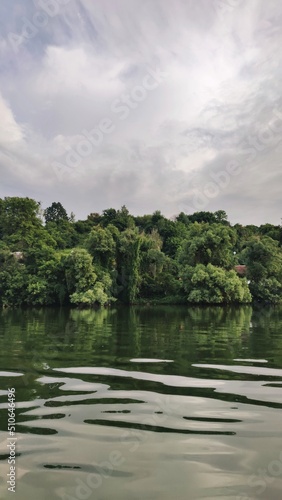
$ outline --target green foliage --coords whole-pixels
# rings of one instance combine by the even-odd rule
[[[260,264],[262,276],[270,275],[282,277],[282,254],[278,242],[268,237],[253,238],[245,244],[245,247],[241,253],[241,261],[248,266],[248,276],[253,279],[261,278],[257,274],[257,268]]]
[[[35,244],[39,241],[43,241],[50,246],[55,245],[54,240],[44,230],[40,216],[40,203],[28,198],[22,198],[14,197],[12,198],[4,198],[0,203],[0,234],[3,240],[9,247],[13,251],[23,251]]]
[[[197,222],[200,223],[206,223],[211,224],[218,223],[228,225],[230,225],[228,221],[227,215],[225,211],[221,210],[217,210],[219,211],[213,212],[204,211],[196,212],[191,215],[186,215],[186,214],[182,212],[178,215],[176,220],[185,224],[186,225]]]
[[[185,266],[182,275],[183,287],[187,295],[187,300],[191,303],[214,304],[247,303],[251,302],[252,298],[245,278],[239,278],[236,274],[234,270],[229,271],[209,264],[206,267],[202,264],[198,264],[194,267],[190,266]]]
[[[133,229],[127,229],[121,233],[118,244],[117,261],[117,270],[120,277],[120,297],[126,302],[133,303],[137,298],[141,281],[140,271],[141,255],[141,251],[142,235],[139,234],[137,228]]]
[[[255,281],[250,283],[250,288],[252,295],[254,299],[260,302],[277,303],[281,301],[282,291],[282,286],[281,282],[276,279],[277,278],[273,277],[262,277],[259,281]]]
[[[47,231],[55,242],[57,249],[73,248],[79,241],[79,237],[75,229],[74,222],[74,216],[72,213],[70,219],[68,216],[66,211],[62,205],[58,202],[53,202],[51,206],[44,210],[45,226]]]
[[[142,271],[142,279],[140,287],[140,296],[146,298],[150,299],[154,298],[175,297],[179,298],[182,294],[182,284],[179,275],[179,267],[171,258],[162,254],[161,261],[161,266],[153,268],[150,266]]]
[[[96,304],[103,305],[113,300],[110,294],[111,279],[106,273],[102,273],[99,280],[97,280],[97,274],[93,265],[91,256],[85,249],[77,248],[73,250],[65,257],[63,265],[64,266],[67,286],[70,302],[77,305],[92,305]]]
[[[51,206],[44,210],[44,214],[45,222],[46,224],[51,222],[56,223],[58,223],[62,221],[68,221],[69,219],[66,211],[60,202],[53,202]]]
[[[79,241],[79,237],[77,233],[73,224],[66,220],[62,220],[57,222],[48,222],[46,225],[46,230],[52,238],[55,243],[56,248],[61,249],[69,248],[73,248]]]
[[[97,277],[92,262],[92,258],[90,254],[84,249],[80,248],[75,248],[65,257],[63,265],[64,265],[67,287],[69,295],[76,292],[85,292],[93,287],[96,281]]]
[[[104,267],[107,269],[111,269],[114,264],[116,253],[116,244],[111,231],[109,228],[103,228],[99,226],[95,226],[91,231],[85,243],[85,245],[88,251],[92,256],[95,263],[100,266]]]
[[[102,283],[96,283],[93,289],[90,289],[84,292],[76,292],[71,295],[70,300],[71,303],[76,305],[83,306],[92,306],[96,304],[103,306],[109,302],[109,298],[105,292]]]
[[[26,303],[29,305],[45,305],[49,303],[48,296],[48,281],[41,277],[32,276],[28,276],[27,288],[26,292]]]
[[[167,219],[162,215],[160,211],[156,211],[152,216],[148,215],[141,217],[135,217],[135,222],[138,228],[148,234],[152,234],[153,231],[156,231],[162,239],[162,249],[165,254],[173,258],[174,258],[182,243],[184,238],[187,234],[187,229],[186,224],[176,218],[176,221],[171,220]]]
[[[199,223],[195,222],[189,226],[187,235],[178,254],[178,259],[181,264],[184,265],[196,266],[198,264],[202,264],[206,265],[210,263],[216,266],[230,269],[234,266],[235,262],[233,251],[236,240],[236,233],[232,228],[216,224]]]
[[[246,244],[240,255],[241,260],[247,267],[247,277],[250,281],[250,288],[253,298],[258,301],[277,302],[279,301],[282,293],[282,253],[278,241],[274,240],[267,236],[261,237],[252,237]]]
[[[73,214],[69,217],[61,203],[55,202],[44,211],[45,226],[42,222],[40,203],[28,198],[0,198],[0,304],[5,307],[58,305],[71,304],[79,307],[111,304],[115,299],[127,303],[150,301],[154,303],[184,302],[211,304],[248,303],[252,299],[267,302],[279,302],[282,296],[282,253],[281,249],[282,233],[281,227],[265,224],[259,227],[237,225],[231,226],[224,211],[208,212],[198,212],[188,215],[182,212],[174,220],[168,219],[158,210],[151,215],[133,217],[124,205],[118,210],[110,207],[101,214],[93,212],[86,219],[75,222]],[[246,279],[237,275],[233,269],[235,264],[245,264],[247,269]]]
[[[264,224],[259,227],[259,234],[270,237],[271,238],[274,240],[276,240],[279,242],[281,242],[282,233],[281,228],[280,226],[275,226],[271,224]]]
[[[114,225],[119,231],[123,231],[126,229],[133,228],[135,224],[134,223],[134,219],[129,213],[128,209],[123,205],[120,210],[116,210],[112,208],[103,211],[103,217],[101,222],[103,226],[106,226],[110,224]]]
[[[30,228],[33,227],[41,227],[40,212],[40,203],[34,200],[29,198],[10,197],[6,197],[0,201],[0,222],[1,232],[4,236],[8,236],[17,233],[18,231],[22,231],[22,226]]]
[[[25,265],[16,258],[7,248],[2,246],[0,250],[0,304],[3,306],[19,306],[25,303],[27,292],[26,293],[28,278],[28,274]]]
[[[142,216],[138,216],[134,217],[134,220],[136,227],[137,227],[141,230],[139,231],[144,231],[145,233],[149,233],[153,228],[152,215],[144,215]]]
[[[237,236],[235,247],[236,252],[241,252],[241,251],[244,247],[247,241],[248,241],[254,237],[259,235],[259,229],[257,226],[251,225],[242,226],[241,224],[235,224],[233,228],[236,232]]]

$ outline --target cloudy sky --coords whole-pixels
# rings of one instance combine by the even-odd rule
[[[159,208],[169,218],[182,211],[189,213],[200,210],[226,210],[232,223],[257,224],[268,222],[280,225],[282,214],[280,199],[282,136],[282,4],[280,0],[136,0],[4,0],[0,4],[0,117],[0,196],[28,196],[42,202],[43,208],[58,200],[79,219],[111,207],[120,208],[124,203],[133,214],[151,213]]]

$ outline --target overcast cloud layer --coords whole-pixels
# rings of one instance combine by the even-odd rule
[[[280,225],[280,204],[282,133],[282,51],[282,0],[120,0],[10,0],[0,3],[0,116],[0,165],[1,177],[0,196],[31,196],[46,206],[58,200],[78,218],[111,207],[119,208],[124,203],[133,214],[151,213],[158,208],[169,217],[182,211],[189,213],[200,210],[226,210],[232,223],[257,224],[268,222]]]

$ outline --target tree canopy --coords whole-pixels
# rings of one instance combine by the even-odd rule
[[[133,216],[126,207],[105,209],[101,214],[93,210],[86,219],[76,221],[73,214],[69,217],[61,202],[54,202],[43,211],[39,202],[29,198],[8,197],[0,200],[0,305],[6,307],[60,305],[87,306],[108,305],[115,301],[128,303],[231,304],[247,303],[251,301],[278,302],[282,300],[282,228],[271,224],[255,225],[230,224],[226,211],[183,213],[170,220],[157,210],[152,214]],[[238,264],[246,266],[246,276],[238,274],[235,269]]]

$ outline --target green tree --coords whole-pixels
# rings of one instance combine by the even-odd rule
[[[25,257],[25,263],[29,277],[28,281],[26,302],[31,305],[54,305],[58,304],[62,305],[67,300],[67,287],[64,269],[63,270],[62,261],[64,254],[46,246],[42,246],[40,247],[33,247],[26,252]]]
[[[69,219],[67,213],[65,209],[60,202],[53,202],[51,206],[44,210],[44,214],[45,222],[46,224],[50,222],[57,223],[63,221],[69,221]]]
[[[232,228],[236,231],[237,237],[236,243],[235,245],[235,249],[237,252],[241,252],[241,251],[244,247],[247,241],[253,238],[254,236],[259,235],[259,230],[257,226],[252,225],[248,225],[244,226],[240,224],[235,224]]]
[[[35,200],[29,198],[11,197],[5,197],[0,204],[0,221],[1,233],[8,236],[16,233],[22,230],[22,226],[31,226],[40,227],[42,223],[40,219],[40,202],[36,202]]]
[[[3,306],[19,306],[25,304],[27,293],[27,286],[28,274],[25,265],[21,262],[8,250],[2,248],[0,251],[0,304]]]
[[[276,241],[281,242],[281,227],[279,226],[275,226],[271,224],[264,224],[259,227],[259,234],[270,237],[271,238],[274,240],[278,240]]]
[[[70,295],[75,292],[84,292],[93,287],[96,281],[97,277],[92,262],[92,258],[90,254],[84,249],[79,248],[75,248],[68,253],[64,260],[65,273],[68,291]]]
[[[39,241],[43,241],[50,246],[56,245],[54,241],[46,232],[43,227],[40,215],[40,203],[30,198],[8,197],[1,200],[0,207],[0,234],[4,242],[8,244],[12,251],[23,251],[35,244]]]
[[[232,228],[218,224],[197,223],[197,222],[189,226],[187,235],[178,254],[178,260],[183,265],[197,266],[195,265],[200,264],[206,265],[210,263],[210,264],[227,269],[231,269],[234,265],[235,261],[233,251],[236,240],[236,233]]]
[[[187,266],[183,269],[182,276],[183,287],[187,295],[187,300],[191,303],[214,304],[247,303],[251,302],[252,298],[245,278],[239,278],[234,270],[227,271],[227,270],[209,264],[205,266],[202,264],[197,264],[195,267]]]
[[[246,243],[240,255],[241,262],[247,266],[247,277],[250,281],[250,289],[254,299],[260,301],[277,302],[281,300],[282,292],[282,252],[280,247],[278,241],[272,239],[267,236],[261,237],[254,237]]]
[[[203,211],[196,212],[190,215],[186,215],[183,211],[178,215],[176,221],[182,222],[186,225],[196,222],[201,223],[206,223],[211,224],[218,223],[226,225],[231,225],[228,221],[228,216],[224,210],[219,210],[215,212]]]
[[[66,211],[62,205],[58,202],[53,202],[51,206],[44,210],[45,224],[46,231],[48,232],[56,243],[57,248],[61,249],[70,248],[74,247],[79,241],[79,237],[75,229],[74,220],[74,216],[72,212],[70,219],[68,216]]]
[[[57,222],[48,222],[45,227],[47,232],[55,243],[56,248],[61,249],[69,248],[73,248],[79,241],[79,237],[77,233],[73,224],[66,220],[61,220]]]
[[[108,227],[104,228],[96,225],[91,231],[88,237],[85,242],[86,248],[93,258],[95,265],[103,267],[106,269],[112,269],[114,265],[115,261],[116,253],[116,243],[114,239],[111,231]]]
[[[112,299],[111,297],[107,295],[105,283],[97,281],[97,275],[94,268],[91,255],[84,249],[76,248],[71,251],[66,257],[64,263],[66,280],[70,301],[72,303],[78,305],[93,305],[97,304],[104,305]]]
[[[126,229],[133,228],[135,225],[133,216],[130,215],[128,210],[124,204],[119,211],[112,208],[103,211],[103,217],[102,215],[101,225],[105,227],[111,224],[115,226],[119,231],[123,231]]]
[[[127,229],[121,233],[118,243],[117,260],[117,266],[118,278],[120,289],[119,295],[122,300],[129,303],[133,303],[137,298],[141,281],[140,271],[142,235],[140,235],[137,228],[132,229]]]

